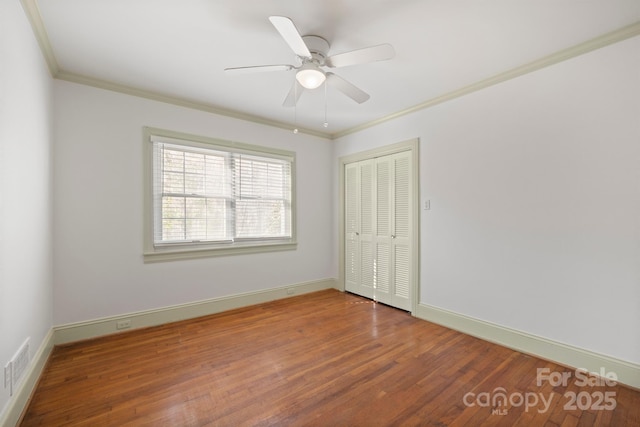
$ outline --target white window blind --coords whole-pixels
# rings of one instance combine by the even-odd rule
[[[286,239],[292,239],[292,160],[282,156],[248,152],[248,150],[234,150],[229,147],[205,147],[201,144],[165,142],[165,138],[152,139],[153,153],[153,207],[154,215],[153,246],[163,246],[205,244],[230,244],[241,242]]]
[[[290,190],[291,186],[290,177],[291,173],[288,162],[247,155],[239,155],[233,159],[236,186],[236,238],[269,238],[290,237],[291,205],[291,199]]]

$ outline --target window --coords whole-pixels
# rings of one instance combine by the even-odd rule
[[[294,153],[250,145],[227,142],[157,129],[145,128],[146,192],[145,262],[239,253],[291,249],[295,248],[295,210],[292,196],[294,192]]]

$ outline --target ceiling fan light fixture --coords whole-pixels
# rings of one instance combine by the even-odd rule
[[[296,79],[304,88],[309,89],[314,89],[320,86],[325,81],[326,77],[324,73],[318,67],[313,64],[304,64],[296,74]]]

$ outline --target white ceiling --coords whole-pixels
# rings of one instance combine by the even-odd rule
[[[640,17],[640,0],[28,0],[23,0],[44,46],[53,72],[56,77],[124,90],[125,87],[195,103],[205,108],[219,109],[230,115],[240,115],[293,128],[295,119],[298,127],[334,136],[428,102],[500,74],[631,25],[633,35],[638,33]],[[269,15],[283,15],[292,18],[302,35],[320,35],[331,43],[330,55],[386,42],[394,46],[397,56],[392,60],[334,69],[336,73],[370,94],[371,99],[360,105],[330,87],[327,92],[328,128],[324,128],[324,89],[304,93],[296,109],[283,107],[282,103],[294,79],[294,71],[239,75],[224,74],[223,68],[251,65],[296,63],[295,56],[269,21]]]

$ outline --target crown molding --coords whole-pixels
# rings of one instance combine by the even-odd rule
[[[292,131],[292,125],[287,123],[267,119],[259,116],[247,114],[205,103],[195,101],[184,98],[138,88],[104,80],[64,71],[59,71],[53,77],[57,79],[84,85],[152,100],[188,108],[237,119]],[[326,139],[331,139],[329,134],[305,128],[298,127],[298,132]]]
[[[640,35],[640,21],[634,23],[523,65],[428,100],[416,105],[372,121],[334,133],[327,133],[305,128],[298,128],[299,132],[326,139],[334,140],[380,124],[460,97],[561,62],[621,41]],[[240,112],[205,103],[165,94],[124,85],[117,83],[65,71],[61,69],[54,55],[36,0],[21,0],[22,4],[53,78],[144,98],[242,120],[288,130],[292,128],[290,124]]]
[[[54,54],[43,22],[41,16],[40,10],[36,0],[21,0],[22,6],[29,21],[37,41],[43,54],[51,75],[55,77],[60,69]]]
[[[292,131],[292,126],[287,123],[267,119],[259,116],[243,113],[209,104],[134,87],[70,72],[61,69],[56,59],[43,22],[37,0],[21,0],[22,5],[47,64],[50,73],[53,78],[125,94],[211,113],[219,115],[251,122]],[[298,132],[326,139],[331,139],[330,134],[306,128],[298,127]]]
[[[636,36],[640,35],[640,21],[621,28],[568,48],[515,68],[431,99],[411,107],[373,121],[368,122],[331,135],[331,139],[336,139],[418,111],[440,104],[509,80],[541,69],[601,48]]]

